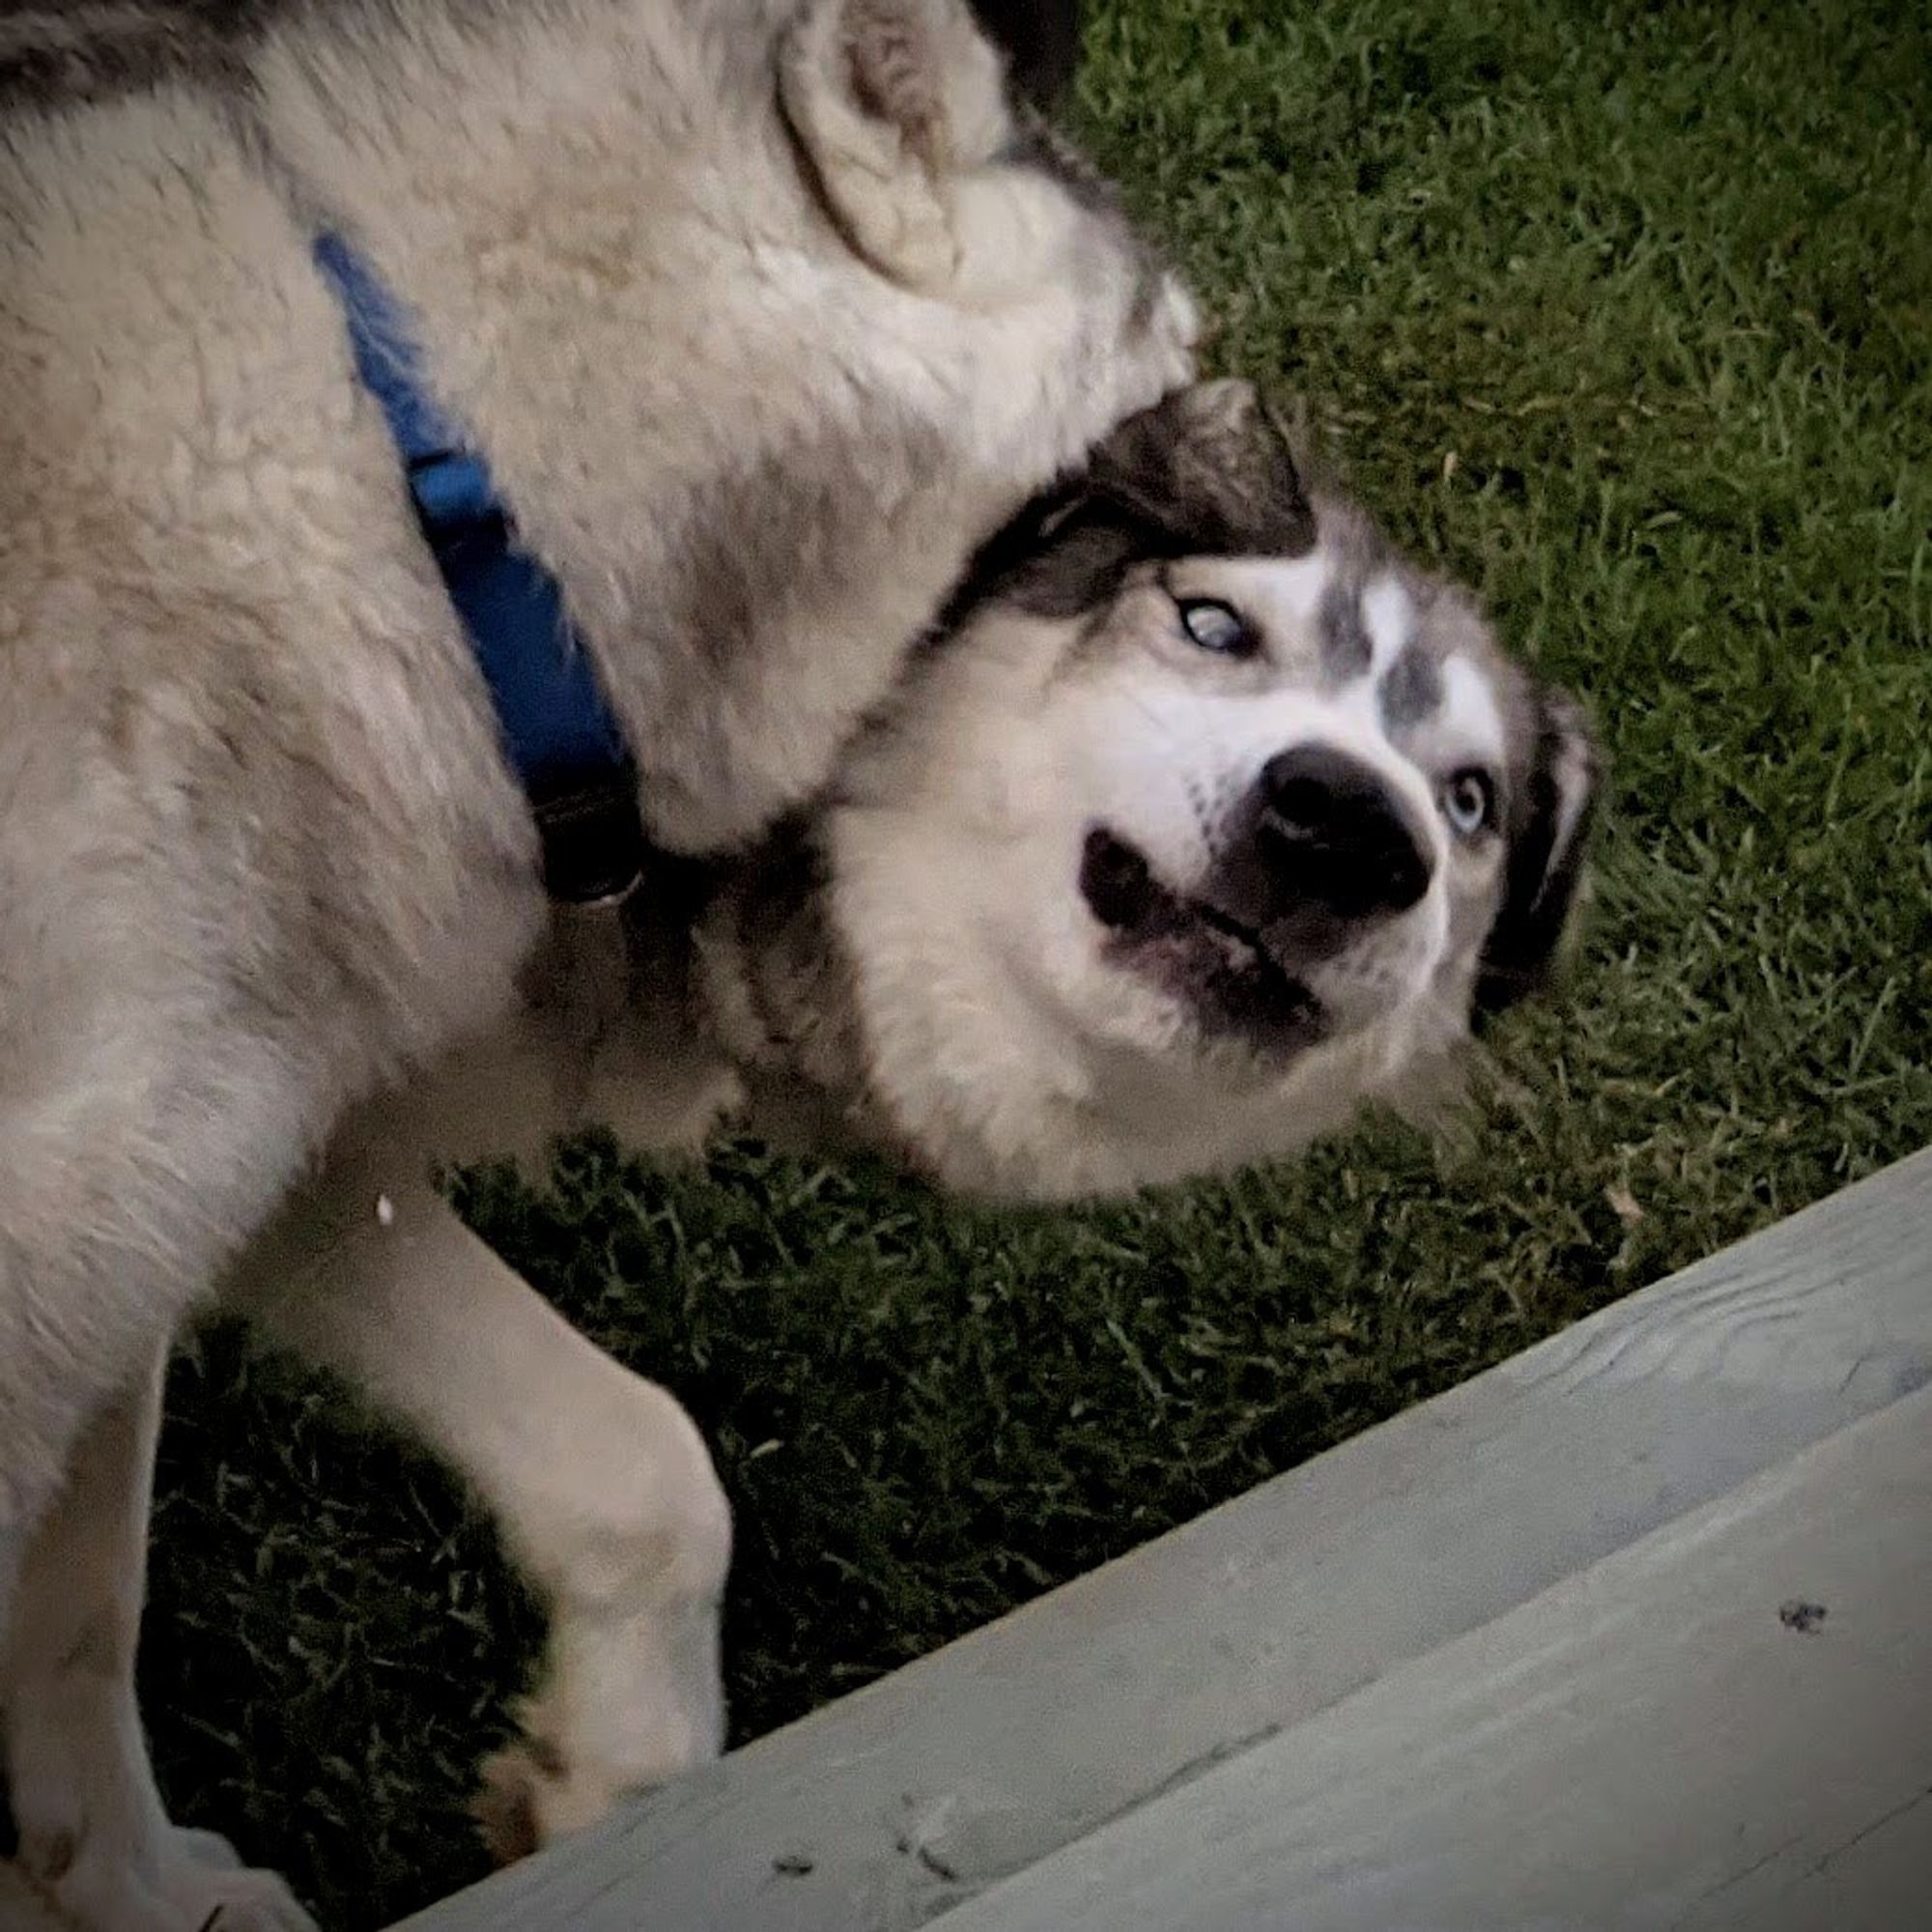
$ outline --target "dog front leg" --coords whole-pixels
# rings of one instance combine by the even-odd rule
[[[623,1790],[658,1782],[719,1753],[724,1730],[718,1624],[730,1547],[729,1508],[697,1428],[669,1393],[619,1365],[579,1333],[464,1225],[428,1185],[401,1179],[381,1159],[346,1154],[306,1208],[306,1235],[284,1226],[276,1252],[292,1261],[303,1239],[322,1234],[288,1289],[255,1313],[271,1337],[349,1378],[455,1465],[496,1514],[511,1555],[548,1600],[552,1625],[542,1681],[521,1714],[526,1735],[491,1763],[479,1810],[494,1850],[506,1859],[596,1819]]]
[[[274,1874],[242,1868],[223,1838],[169,1823],[154,1782],[135,1699],[134,1656],[143,1601],[149,1507],[165,1349],[140,1378],[96,1415],[75,1445],[61,1491],[26,1544],[0,1649],[0,1708],[20,1873],[59,1906],[61,1920],[109,1932],[192,1932],[217,1923],[223,1932],[294,1932],[311,1922]]]

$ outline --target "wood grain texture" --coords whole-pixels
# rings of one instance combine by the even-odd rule
[[[1924,1390],[1817,1445],[1266,1744],[1219,1766],[940,1918],[941,1932],[1241,1932],[1278,1924],[1305,1932],[1520,1932],[1563,1926],[1601,1932],[1908,1932],[1932,1918],[1932,1394]]]
[[[698,1775],[635,1804],[603,1826],[409,1921],[412,1932],[631,1928],[891,1932],[923,1922],[1238,1758],[1779,1466],[1932,1381],[1932,1150],[1622,1302],[1541,1346]]]

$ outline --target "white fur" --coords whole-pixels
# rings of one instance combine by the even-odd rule
[[[1272,753],[1315,736],[1367,759],[1430,826],[1440,749],[1385,735],[1371,678],[1326,689],[1314,632],[1332,560],[1180,565],[1208,592],[1251,598],[1275,638],[1269,667],[1211,666],[1179,640],[1163,592],[1141,582],[1093,636],[996,610],[910,679],[904,706],[838,766],[980,540],[1125,416],[1186,378],[1196,319],[1120,222],[1019,161],[959,0],[577,0],[456,12],[412,7],[292,10],[247,55],[252,86],[227,102],[170,86],[11,128],[0,156],[0,1705],[24,1872],[80,1932],[274,1932],[302,1922],[281,1886],[167,1821],[155,1798],[130,1692],[157,1364],[179,1321],[218,1280],[282,1336],[363,1381],[475,1482],[555,1612],[547,1671],[491,1787],[500,1842],[535,1841],[719,1747],[717,1613],[730,1525],[702,1443],[669,1397],[596,1354],[455,1226],[423,1186],[425,1160],[601,1116],[633,1123],[673,1070],[696,1124],[739,1070],[632,1022],[630,963],[609,926],[547,920],[528,814],[308,241],[324,221],[360,247],[410,311],[435,395],[475,434],[526,540],[554,570],[639,759],[642,808],[664,842],[707,853],[753,840],[831,784],[832,935],[854,979],[850,1013],[806,1006],[890,1143],[952,1184],[1046,1196],[1129,1186],[1297,1147],[1459,1034],[1498,861],[1445,844],[1424,902],[1321,971],[1340,1033],[1289,1065],[1205,1047],[1172,999],[1108,964],[1075,883],[1081,837],[1096,815],[1116,820],[1184,885],[1234,802]],[[873,122],[846,56],[873,32],[897,109]],[[1382,660],[1427,613],[1388,594],[1364,617]],[[277,1209],[332,1142],[319,1187]],[[1454,728],[1482,736],[1482,706],[1456,703]],[[733,1040],[724,999],[698,1022]]]
[[[1372,647],[1371,678],[1378,678],[1388,670],[1410,639],[1413,613],[1411,602],[1400,580],[1386,576],[1369,586],[1362,597],[1362,612]]]
[[[1467,657],[1454,656],[1442,667],[1445,692],[1439,727],[1448,743],[1459,749],[1467,763],[1497,765],[1505,756],[1507,735],[1492,681]],[[1587,785],[1577,781],[1564,787],[1566,794],[1580,800],[1587,795]],[[1567,838],[1567,825],[1560,837]],[[1572,775],[1580,781],[1581,773]]]

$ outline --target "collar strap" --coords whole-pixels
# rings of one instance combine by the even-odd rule
[[[569,623],[556,582],[536,557],[517,545],[515,528],[481,458],[439,411],[422,384],[415,350],[398,303],[365,262],[337,237],[325,232],[313,243],[314,260],[343,307],[358,378],[379,403],[403,464],[417,521],[469,639],[493,701],[505,750],[530,802],[542,843],[545,884],[552,897],[580,904],[623,896],[640,875],[644,843],[634,766],[588,653]]]

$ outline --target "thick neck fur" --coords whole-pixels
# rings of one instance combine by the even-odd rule
[[[746,15],[771,11],[735,0],[713,10],[737,30],[705,32],[694,7],[588,5],[526,12],[421,8],[405,31],[381,11],[293,24],[264,42],[255,59],[266,135],[325,221],[345,230],[412,313],[437,397],[479,440],[526,538],[556,575],[638,754],[653,831],[670,845],[717,847],[754,830],[805,777],[804,731],[775,732],[758,690],[776,668],[751,627],[782,549],[810,543],[812,513],[836,525],[839,505],[809,502],[810,478],[850,475],[851,463],[806,450],[838,428],[817,384],[795,381],[798,308],[818,298],[835,314],[834,279],[794,246],[770,287],[745,275],[762,236],[781,242],[814,219],[772,108],[770,37]],[[842,715],[883,679],[875,659],[848,688],[811,687],[809,700]],[[907,453],[886,441],[880,488],[911,492]],[[744,534],[754,554],[735,559],[714,548],[725,529]],[[788,506],[772,482],[784,469],[805,486]]]
[[[805,831],[787,828],[754,857],[730,869],[713,884],[706,906],[686,928],[688,955],[681,977],[694,1025],[732,1066],[741,1088],[745,1111],[757,1128],[781,1140],[816,1148],[855,1143],[910,1158],[916,1153],[900,1134],[870,1075],[870,1051],[858,1004],[858,980],[852,954],[836,923],[823,855]]]
[[[234,1122],[222,1227],[248,1226],[355,1097],[449,1053],[508,1009],[544,920],[530,814],[504,758],[475,659],[421,539],[380,410],[356,380],[343,318],[311,255],[324,224],[363,253],[411,316],[428,388],[478,443],[525,540],[553,571],[631,737],[651,831],[671,849],[742,849],[824,785],[859,721],[885,696],[979,541],[1111,428],[1186,377],[1192,312],[1101,199],[1009,153],[991,53],[952,31],[933,71],[952,135],[946,163],[838,169],[848,150],[803,134],[852,134],[850,62],[802,66],[792,29],[846,22],[838,0],[297,0],[263,6],[215,71],[160,61],[142,7],[35,11],[56,47],[0,150],[0,526],[8,555],[0,632],[22,622],[0,852],[0,976],[56,1001],[32,1041],[88,1042],[93,1013],[151,1044],[187,1093],[255,1077],[256,1114],[224,1096],[174,1110]],[[111,1074],[93,1090],[160,1091],[163,1076]],[[908,210],[924,221],[904,260],[888,245]],[[141,29],[107,61],[94,42],[126,23]],[[891,0],[854,1],[853,17],[892,22]],[[0,61],[42,47],[14,22]],[[176,1173],[179,1148],[142,1171]]]
[[[983,534],[1138,399],[1102,394],[1113,381],[1155,391],[1184,365],[1159,355],[1142,369],[1090,333],[1119,325],[1104,304],[1068,302],[1069,264],[1042,242],[1037,282],[962,255],[953,289],[915,289],[857,260],[778,100],[785,33],[800,7],[770,0],[561,0],[523,9],[434,6],[296,14],[263,36],[251,59],[264,140],[320,220],[343,230],[413,315],[432,390],[481,445],[524,538],[554,573],[633,745],[652,836],[669,849],[715,851],[742,844],[814,789]],[[1125,248],[1117,274],[1122,315],[1139,299]],[[980,270],[1005,282],[989,306],[967,282]]]

